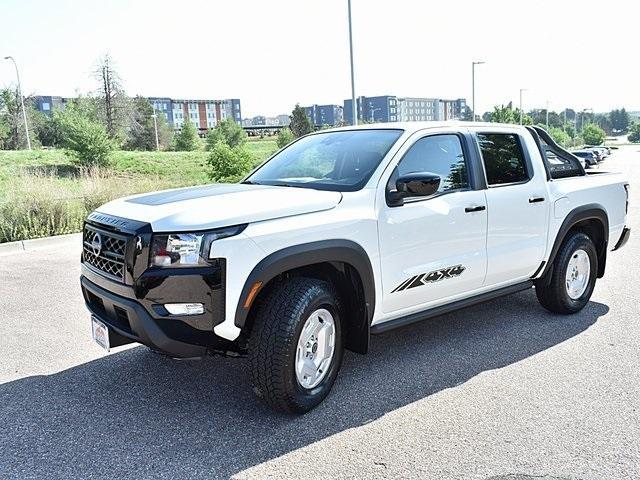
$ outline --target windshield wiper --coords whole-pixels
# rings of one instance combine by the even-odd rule
[[[242,183],[240,184],[255,185],[263,185],[259,183],[249,180],[245,180],[239,183]]]

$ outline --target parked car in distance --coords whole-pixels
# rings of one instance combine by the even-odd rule
[[[578,150],[576,151],[572,151],[571,153],[579,158],[584,159],[585,163],[585,168],[590,168],[597,165],[599,161],[598,156],[595,151],[589,150]]]
[[[598,153],[600,160],[605,160],[603,159],[610,155],[610,151],[608,148],[601,146],[585,146],[584,149],[587,150],[591,150],[597,153]]]

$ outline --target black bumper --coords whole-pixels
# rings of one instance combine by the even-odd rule
[[[630,228],[624,227],[622,234],[620,238],[613,249],[614,251],[619,249],[623,247],[628,241],[630,236]]]
[[[113,294],[88,280],[85,276],[81,276],[81,286],[86,305],[92,314],[116,333],[115,339],[117,342],[114,346],[122,345],[131,342],[139,342],[157,351],[173,357],[189,358],[203,356],[207,351],[207,346],[183,342],[170,337],[160,326],[157,320],[153,318],[141,304],[134,300]]]

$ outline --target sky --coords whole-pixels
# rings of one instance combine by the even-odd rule
[[[181,0],[0,0],[0,58],[10,54],[18,61],[24,94],[71,96],[96,89],[92,72],[100,55],[111,54],[128,95],[163,96],[174,98],[240,98],[243,117],[289,113],[295,104],[341,104],[350,95],[347,0]],[[471,61],[487,61],[476,68],[476,111],[480,113],[511,101],[517,106],[521,87],[525,109],[548,107],[552,110],[593,108],[596,112],[624,106],[629,110],[640,110],[640,3],[636,0],[539,0],[535,2],[492,0],[472,1],[352,0],[356,96],[390,95],[441,98],[467,98],[471,104]],[[16,75],[10,62],[0,60],[0,87],[13,83]]]

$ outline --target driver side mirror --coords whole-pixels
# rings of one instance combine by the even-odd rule
[[[387,191],[387,202],[389,206],[400,206],[404,204],[404,198],[411,197],[426,197],[435,194],[438,190],[441,180],[440,176],[429,172],[417,172],[404,175],[400,177],[396,180],[396,191]]]

